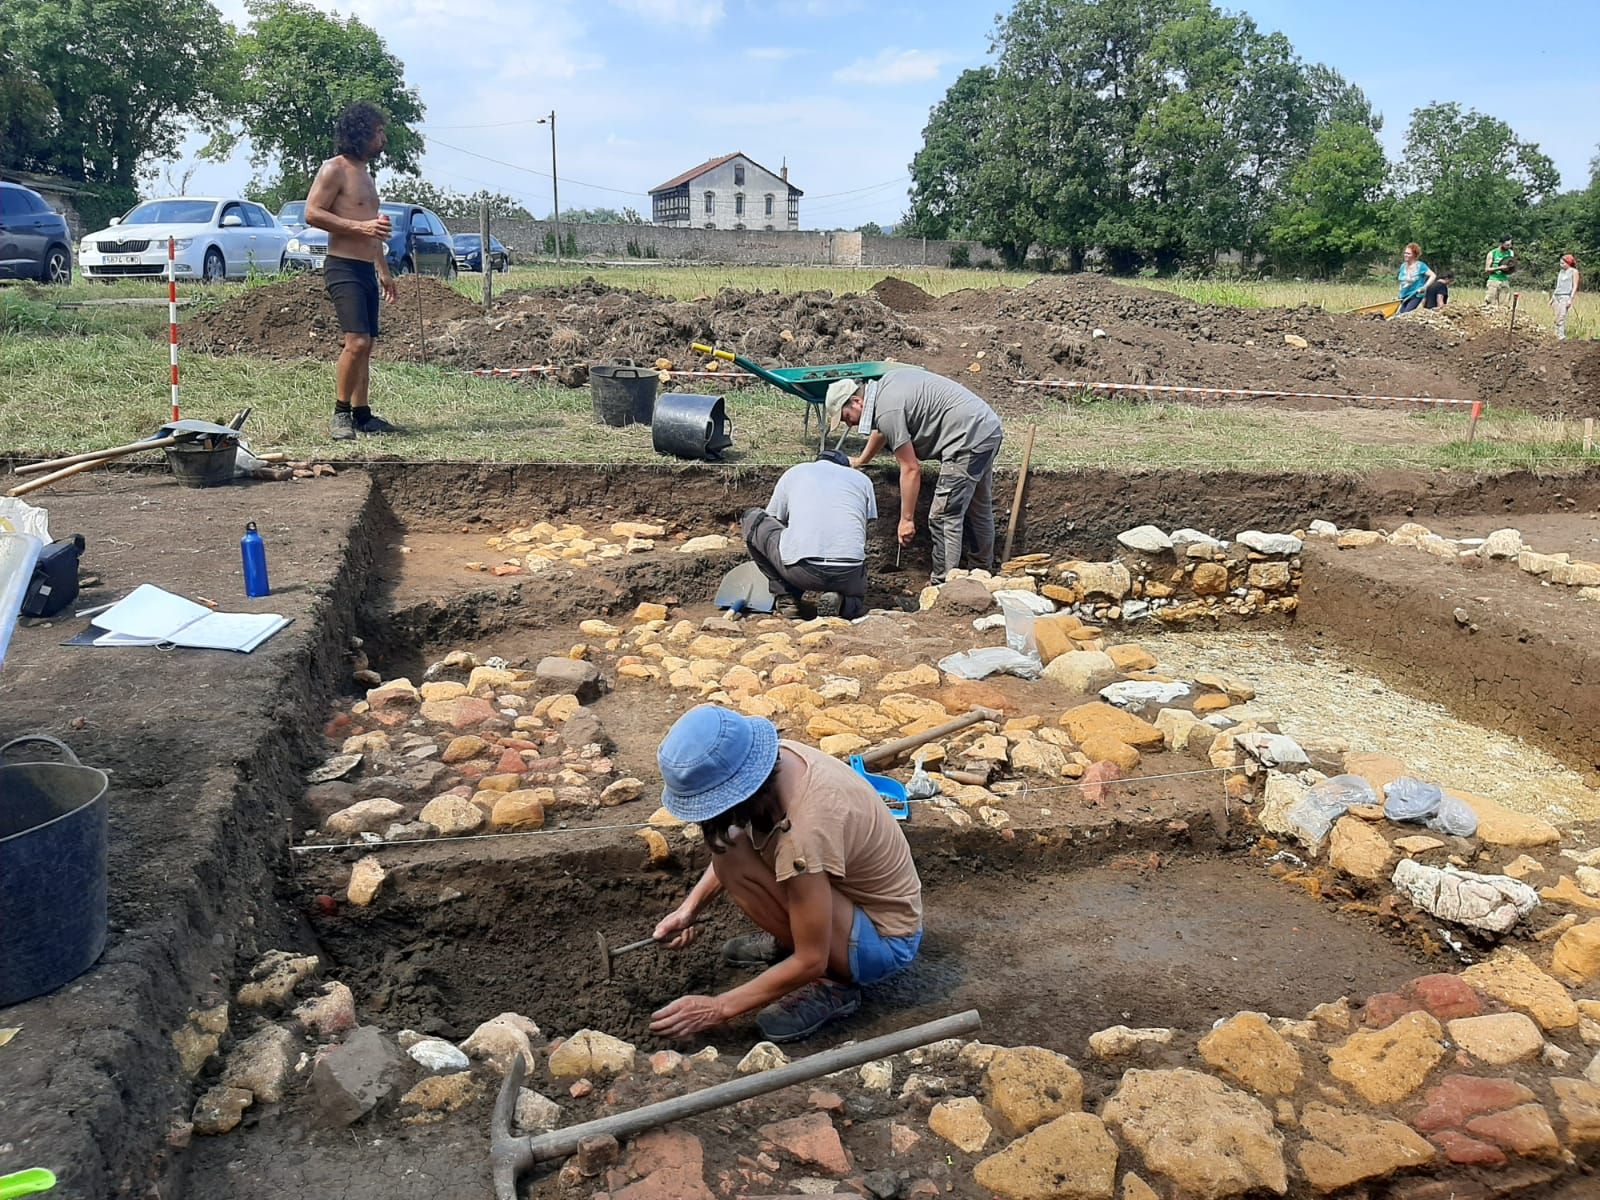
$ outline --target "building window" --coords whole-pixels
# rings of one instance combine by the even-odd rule
[[[774,213],[774,197],[771,193],[765,195],[765,215],[771,217]]]
[[[707,190],[704,195],[704,210],[706,214],[711,214],[714,212],[715,192]]]
[[[745,185],[745,167],[741,164],[736,164],[734,168],[734,182],[736,187],[741,187]]]
[[[744,215],[745,209],[745,198],[742,193],[735,196],[735,215],[740,216]]]
[[[704,227],[707,229],[715,229],[716,227],[714,222],[706,222]]]
[[[771,223],[764,225],[764,229],[767,231],[774,231],[774,227]]]

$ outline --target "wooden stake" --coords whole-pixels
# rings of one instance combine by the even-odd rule
[[[1584,419],[1583,452],[1586,456],[1591,453],[1593,449],[1595,419],[1591,417]]]
[[[1467,442],[1470,446],[1475,440],[1476,432],[1483,405],[1480,400],[1472,404]]]
[[[492,281],[492,259],[490,251],[490,227],[489,206],[487,201],[482,201],[480,205],[479,219],[481,264],[483,279],[483,308],[485,315],[489,313],[491,307],[493,286]]]
[[[1029,471],[1036,432],[1036,426],[1030,425],[1023,460],[1014,494],[1013,503],[1001,560],[1002,564],[1010,560],[1021,511],[1024,490]]]

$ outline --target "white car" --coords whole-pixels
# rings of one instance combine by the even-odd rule
[[[79,252],[80,275],[93,279],[164,276],[167,270],[168,238],[176,240],[175,271],[178,278],[214,282],[229,278],[241,278],[253,271],[272,273],[284,271],[286,246],[291,236],[264,207],[238,198],[177,197],[142,202],[108,228],[84,237]]]

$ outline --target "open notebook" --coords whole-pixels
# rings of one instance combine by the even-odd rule
[[[218,613],[199,604],[146,583],[119,602],[92,619],[95,635],[89,644],[97,646],[150,646],[168,644],[190,648],[223,649],[249,653],[289,623],[289,619],[274,613]]]

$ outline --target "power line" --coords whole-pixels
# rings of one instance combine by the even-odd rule
[[[434,145],[461,153],[511,169],[523,172],[544,179],[551,179],[550,173],[537,170],[482,154],[433,138],[424,138],[430,145]],[[648,196],[648,193],[612,187],[560,176],[558,181],[635,198]]]
[[[912,177],[907,174],[879,183],[845,191],[817,195],[806,198],[811,202],[841,196],[853,195],[860,192],[872,191],[908,180]]]

